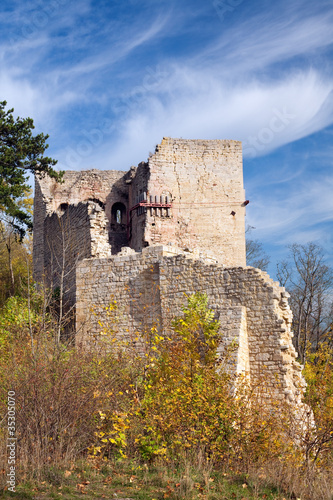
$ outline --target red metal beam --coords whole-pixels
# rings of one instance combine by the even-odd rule
[[[153,203],[142,201],[137,204],[130,209],[130,212],[134,210],[139,207],[156,208],[172,208],[172,204],[170,203],[163,203],[151,202]]]

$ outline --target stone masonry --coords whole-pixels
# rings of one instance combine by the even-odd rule
[[[208,140],[189,140],[164,138],[149,159],[128,171],[98,171],[66,172],[64,184],[58,184],[50,178],[36,178],[34,219],[34,271],[36,280],[54,289],[63,281],[64,297],[67,307],[75,310],[76,343],[87,348],[94,344],[108,318],[105,308],[113,301],[117,301],[117,333],[132,341],[138,332],[154,327],[168,332],[173,316],[180,313],[188,295],[198,291],[207,293],[210,307],[214,309],[220,322],[223,341],[219,349],[221,356],[232,341],[237,347],[227,368],[235,372],[247,374],[254,383],[263,375],[276,396],[300,404],[304,383],[292,343],[291,316],[287,293],[263,271],[245,266],[245,196],[243,184],[241,143],[236,141]]]
[[[170,246],[155,246],[144,248],[142,252],[102,259],[86,259],[80,262],[77,271],[77,343],[86,347],[93,345],[95,336],[102,330],[101,325],[108,322],[106,308],[113,301],[117,301],[117,331],[130,340],[136,337],[136,332],[148,330],[153,326],[168,333],[173,316],[181,313],[181,308],[186,302],[186,296],[197,291],[204,292],[208,295],[210,305],[220,322],[223,342],[219,349],[220,353],[234,340],[238,348],[229,368],[238,373],[247,373],[253,382],[264,376],[271,390],[280,398],[300,402],[304,382],[292,342],[291,323],[291,312],[287,302],[288,294],[263,271],[249,267],[225,267]],[[92,311],[87,310],[87,304],[95,307]]]

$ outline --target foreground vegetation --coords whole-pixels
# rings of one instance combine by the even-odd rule
[[[140,332],[142,349],[140,354],[128,344],[118,341],[112,323],[100,326],[103,334],[92,352],[80,352],[71,346],[55,342],[54,332],[57,327],[44,304],[43,297],[30,286],[28,295],[11,297],[3,307],[0,323],[0,343],[1,429],[1,484],[3,497],[36,498],[115,498],[114,494],[121,498],[202,498],[331,499],[333,488],[333,351],[323,344],[319,350],[308,357],[305,373],[309,383],[306,401],[312,408],[317,424],[316,431],[306,413],[297,420],[291,408],[282,403],[269,404],[266,398],[264,380],[251,388],[245,379],[233,379],[226,369],[229,352],[220,361],[216,357],[216,349],[219,342],[218,324],[208,308],[206,296],[196,294],[190,297],[181,317],[174,319],[172,334],[166,335],[153,328],[148,332]],[[16,493],[8,491],[7,423],[8,391],[15,393],[17,451],[16,474]],[[111,321],[117,306],[113,302],[109,308]]]
[[[101,326],[103,342],[96,342],[95,350],[81,353],[70,344],[60,344],[60,334],[64,321],[54,292],[42,295],[31,284],[30,268],[31,255],[29,239],[22,246],[22,238],[31,227],[32,203],[26,173],[45,174],[61,182],[62,174],[54,170],[57,161],[44,156],[48,136],[31,134],[34,128],[32,119],[15,119],[3,100],[0,104],[0,121],[2,148],[0,152],[0,361],[0,477],[1,497],[31,498],[99,498],[184,499],[188,498],[227,499],[333,499],[333,355],[331,337],[333,312],[331,297],[333,274],[324,262],[321,250],[317,245],[291,247],[291,260],[279,265],[279,279],[291,294],[296,346],[304,363],[308,386],[305,402],[312,411],[301,412],[297,415],[283,402],[268,403],[264,377],[253,387],[244,379],[231,377],[226,368],[230,352],[221,360],[216,359],[216,348],[219,343],[218,327],[203,295],[191,296],[182,317],[174,319],[173,332],[160,332],[155,328],[147,332],[135,332],[143,347],[140,355],[128,345],[118,341],[112,323]],[[255,240],[248,248],[248,263],[264,268],[269,263],[260,246]],[[8,482],[9,470],[15,477],[15,489]],[[117,304],[111,303],[109,311],[111,320]]]
[[[90,460],[82,460],[71,464],[68,468],[64,467],[49,467],[44,469],[43,476],[40,480],[23,476],[20,486],[14,494],[7,492],[0,493],[0,498],[45,499],[72,499],[83,498],[88,499],[117,498],[125,498],[145,500],[198,498],[215,500],[250,499],[282,500],[287,497],[263,474],[238,474],[231,472],[227,473],[207,467],[201,468],[197,465],[191,467],[188,463],[176,466],[162,463],[146,464],[129,460],[117,461],[109,461],[105,463],[95,463]]]

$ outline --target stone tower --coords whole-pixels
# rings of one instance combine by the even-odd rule
[[[119,335],[132,337],[138,331],[154,326],[168,332],[172,317],[180,312],[188,293],[205,292],[220,321],[223,341],[220,347],[221,352],[233,341],[238,347],[232,361],[232,369],[239,373],[245,373],[256,382],[264,375],[271,390],[279,398],[285,398],[300,405],[304,382],[292,342],[291,317],[287,293],[264,272],[245,265],[245,207],[247,203],[244,193],[241,142],[225,140],[191,140],[164,138],[147,161],[125,171],[90,170],[79,172],[67,171],[62,185],[49,178],[36,178],[34,220],[34,273],[37,281],[44,281],[53,290],[62,290],[67,309],[72,312],[72,326],[76,332],[76,343],[88,347],[100,333],[100,323],[107,319],[105,309],[112,299],[119,304]],[[98,315],[92,313],[93,306]]]
[[[241,143],[236,141],[208,140],[188,140],[164,138],[148,161],[140,163],[137,168],[133,167],[127,172],[119,171],[65,171],[64,184],[59,184],[47,177],[41,179],[36,177],[34,223],[34,266],[36,279],[40,280],[47,262],[46,253],[56,229],[50,219],[54,213],[71,224],[71,234],[80,230],[70,222],[77,217],[83,220],[90,218],[90,229],[81,227],[80,231],[85,234],[82,240],[78,234],[71,236],[77,240],[78,259],[110,253],[117,254],[125,245],[139,252],[145,247],[159,244],[172,245],[184,250],[193,249],[206,253],[211,252],[219,262],[227,266],[245,266],[245,197],[243,182]],[[80,206],[89,202],[98,205],[105,215],[105,233],[101,234],[102,215],[100,215],[100,225],[96,226],[94,209]],[[92,243],[97,239],[103,240],[106,246],[102,251],[101,240],[98,250]],[[87,209],[87,215],[80,214]]]

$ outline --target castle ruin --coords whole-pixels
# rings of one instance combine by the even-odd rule
[[[65,171],[63,184],[56,183],[53,179],[36,177],[34,214],[34,274],[37,281],[44,281],[53,289],[61,287],[67,307],[73,308],[77,344],[88,347],[100,333],[100,323],[107,319],[105,309],[115,299],[119,308],[118,329],[125,336],[154,326],[167,332],[172,319],[186,302],[186,295],[199,291],[207,293],[211,307],[220,321],[223,338],[221,353],[232,341],[238,346],[232,361],[235,373],[246,373],[254,382],[264,375],[270,388],[277,397],[300,404],[304,383],[292,341],[291,323],[292,317],[287,293],[263,271],[246,266],[245,245],[245,208],[247,204],[244,191],[241,142],[228,140],[191,140],[164,138],[149,159],[128,171],[105,170]],[[97,307],[98,316],[91,311]]]

